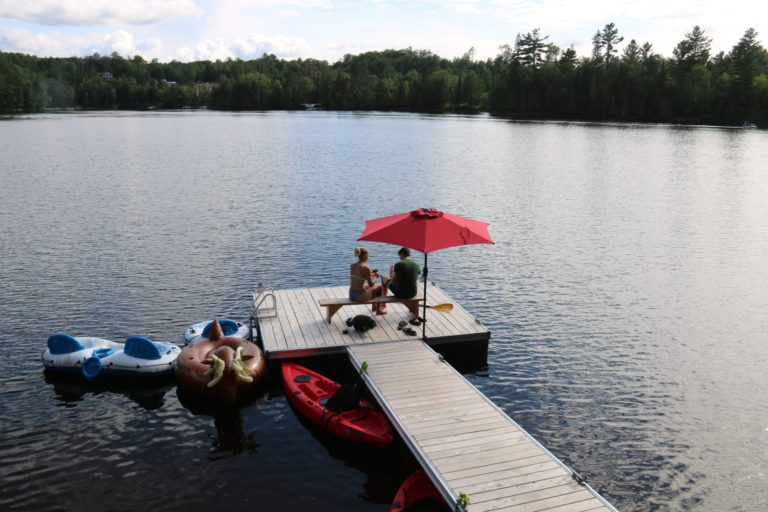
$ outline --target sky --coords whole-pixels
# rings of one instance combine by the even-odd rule
[[[712,38],[712,52],[730,51],[748,28],[756,28],[765,47],[768,39],[768,3],[764,0],[519,0],[105,0],[0,0],[0,51],[55,57],[119,54],[128,58],[138,54],[147,59],[189,61],[234,58],[253,59],[269,53],[286,60],[313,58],[335,62],[345,55],[410,47],[431,52],[445,58],[461,57],[473,47],[475,59],[495,58],[502,44],[513,45],[517,34],[524,34],[537,28],[563,50],[573,45],[579,56],[591,56],[591,40],[596,31],[613,22],[624,39],[620,49],[633,38],[640,44],[651,42],[656,53],[671,57],[673,48],[697,24]]]

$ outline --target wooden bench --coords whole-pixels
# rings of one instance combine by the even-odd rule
[[[319,306],[327,308],[327,322],[330,323],[333,316],[341,307],[352,305],[384,304],[389,303],[404,303],[415,316],[419,316],[419,304],[425,299],[416,297],[408,299],[401,299],[394,296],[385,296],[383,297],[375,297],[368,301],[364,302],[360,302],[352,300],[347,297],[343,298],[327,299],[319,299]]]

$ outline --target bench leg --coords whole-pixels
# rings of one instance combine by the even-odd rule
[[[333,316],[341,307],[341,305],[330,305],[325,307],[327,307],[327,323],[331,323],[331,320]]]

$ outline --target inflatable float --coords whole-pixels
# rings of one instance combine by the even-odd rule
[[[429,510],[440,510],[447,508],[445,500],[440,494],[435,486],[422,470],[418,470],[407,478],[400,487],[390,508],[390,512],[400,512],[411,510],[416,505],[427,507],[429,505],[435,505]]]
[[[183,338],[185,346],[193,343],[202,339],[208,339],[210,335],[210,331],[214,321],[205,321],[193,325],[189,327],[184,331]],[[235,337],[243,339],[247,339],[248,335],[248,325],[241,322],[237,322],[227,318],[218,320],[223,332],[224,336],[231,337]]]
[[[46,370],[68,372],[79,372],[90,381],[100,375],[111,375],[153,377],[165,376],[172,373],[180,350],[179,346],[166,342],[154,342],[146,338],[137,336],[129,337],[124,344],[96,337],[76,337],[66,334],[55,334],[50,336],[47,343],[48,347],[41,357]]]
[[[343,411],[333,411],[326,407],[329,401],[342,386],[334,381],[295,363],[287,362],[282,365],[283,384],[288,400],[303,415],[312,422],[326,429],[329,433],[349,440],[386,447],[393,439],[392,427],[383,413],[375,409],[364,398],[357,398],[354,408]]]
[[[228,404],[233,403],[239,395],[249,391],[257,385],[266,372],[266,362],[261,350],[256,344],[235,336],[225,336],[219,322],[214,320],[207,338],[198,340],[182,349],[176,364],[175,372],[180,386],[198,395],[216,398]]]

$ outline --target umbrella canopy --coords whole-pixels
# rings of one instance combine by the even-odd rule
[[[445,213],[434,209],[420,208],[409,212],[366,221],[366,228],[358,240],[371,241],[398,245],[423,252],[425,256],[423,272],[424,282],[424,298],[422,318],[426,320],[427,277],[428,273],[427,261],[428,253],[450,247],[473,244],[494,243],[488,232],[488,224],[483,222]],[[422,324],[422,338],[426,340],[425,324]]]
[[[410,212],[384,217],[366,221],[366,227],[359,240],[372,241],[399,245],[427,253],[449,247],[474,244],[494,243],[488,232],[488,224],[483,222],[445,213],[434,209],[419,208]]]

